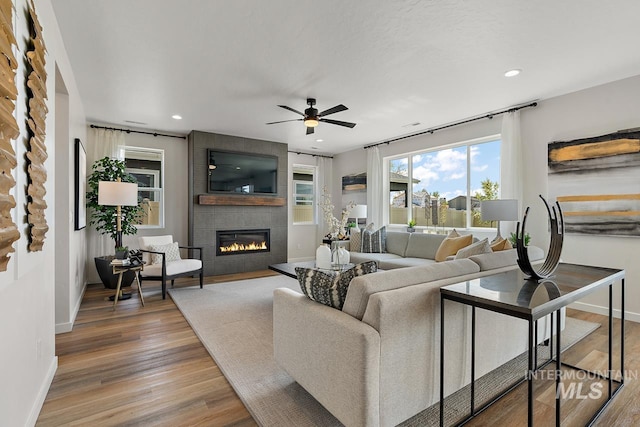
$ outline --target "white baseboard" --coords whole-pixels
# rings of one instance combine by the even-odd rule
[[[58,367],[58,357],[54,356],[48,371],[42,383],[31,410],[26,425],[31,426],[35,426],[36,422],[38,418],[43,405]]]
[[[583,311],[589,312],[606,316],[608,316],[608,307],[604,307],[597,305],[590,304],[581,302],[575,302],[568,307],[573,308]],[[640,324],[640,314],[632,312],[625,311],[625,320],[629,320]],[[613,309],[613,314],[615,318],[621,318],[621,310],[617,309]]]
[[[81,293],[80,297],[76,302],[76,304],[71,314],[71,319],[69,322],[61,323],[57,323],[55,326],[55,334],[59,334],[64,333],[71,332],[81,305],[85,293],[87,288],[87,283],[84,283],[83,289]]]

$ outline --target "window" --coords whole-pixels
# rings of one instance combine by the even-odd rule
[[[163,186],[164,172],[163,174],[164,154],[163,150],[127,146],[125,149],[125,161],[126,171],[134,177],[137,181],[140,204],[142,212],[136,223],[136,227],[147,228],[157,228],[164,227],[164,208],[163,201],[164,197]]]
[[[389,194],[389,223],[406,225],[411,220],[415,221],[416,225],[429,228],[448,227],[468,228],[473,227],[490,227],[494,225],[480,220],[479,201],[499,198],[500,162],[500,139],[494,137],[441,149],[425,151],[389,159],[388,164]]]
[[[293,224],[315,224],[316,199],[315,192],[315,167],[311,166],[293,165]]]

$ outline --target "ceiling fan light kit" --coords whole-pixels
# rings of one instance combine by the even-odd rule
[[[309,108],[305,109],[303,113],[290,107],[283,105],[277,105],[280,107],[293,112],[302,116],[304,118],[272,122],[266,123],[267,125],[294,121],[303,121],[303,122],[307,128],[305,133],[308,135],[314,133],[314,128],[318,126],[320,122],[323,122],[336,125],[352,128],[357,125],[354,123],[322,118],[325,116],[347,110],[348,108],[341,104],[335,106],[319,113],[317,109],[313,107],[316,103],[315,98],[308,98],[307,101]]]

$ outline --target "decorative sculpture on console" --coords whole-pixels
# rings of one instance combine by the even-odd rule
[[[526,221],[529,210],[529,207],[526,208],[522,224],[522,229],[520,229],[520,222],[517,223],[516,234],[516,246],[518,257],[517,261],[520,268],[531,279],[537,280],[546,279],[552,276],[556,269],[559,263],[562,249],[564,233],[564,222],[561,208],[556,200],[556,206],[550,208],[546,200],[539,194],[546,207],[549,218],[551,230],[551,238],[546,258],[540,269],[536,272],[529,259],[528,250],[524,243]]]

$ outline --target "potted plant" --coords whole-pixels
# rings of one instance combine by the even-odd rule
[[[115,258],[118,259],[126,259],[128,254],[128,252],[129,250],[127,246],[119,246],[115,248]]]
[[[516,238],[517,240],[516,234],[512,232],[513,233],[510,233],[509,241],[514,248],[516,247]],[[528,246],[530,241],[530,237],[529,233],[525,233],[523,241],[525,246]]]
[[[94,225],[98,233],[111,236],[115,242],[117,235],[116,206],[102,205],[98,205],[98,187],[100,181],[117,181],[118,177],[123,182],[136,183],[136,179],[125,171],[125,162],[120,160],[104,157],[93,164],[91,173],[88,178],[87,206],[90,210],[90,219],[89,224]],[[123,235],[134,235],[138,232],[135,224],[137,217],[143,212],[139,205],[137,206],[121,206],[121,229]]]
[[[407,231],[411,233],[414,232],[415,232],[416,221],[413,219],[411,219],[408,223]]]
[[[98,233],[109,236],[116,241],[118,236],[117,225],[117,206],[98,205],[98,190],[100,181],[118,181],[135,183],[136,179],[125,171],[125,161],[104,157],[93,164],[91,173],[88,177],[88,190],[86,194],[87,206],[90,220],[89,224],[94,226]],[[113,274],[110,263],[114,256],[103,256],[94,258],[97,271],[105,287],[112,289],[117,288],[117,275]],[[142,212],[140,206],[121,206],[121,233],[127,235],[134,235],[137,231],[135,224],[137,216]],[[127,272],[123,274],[122,286],[130,286],[135,276],[135,272]],[[117,252],[118,247],[122,248],[121,242],[114,245]]]

